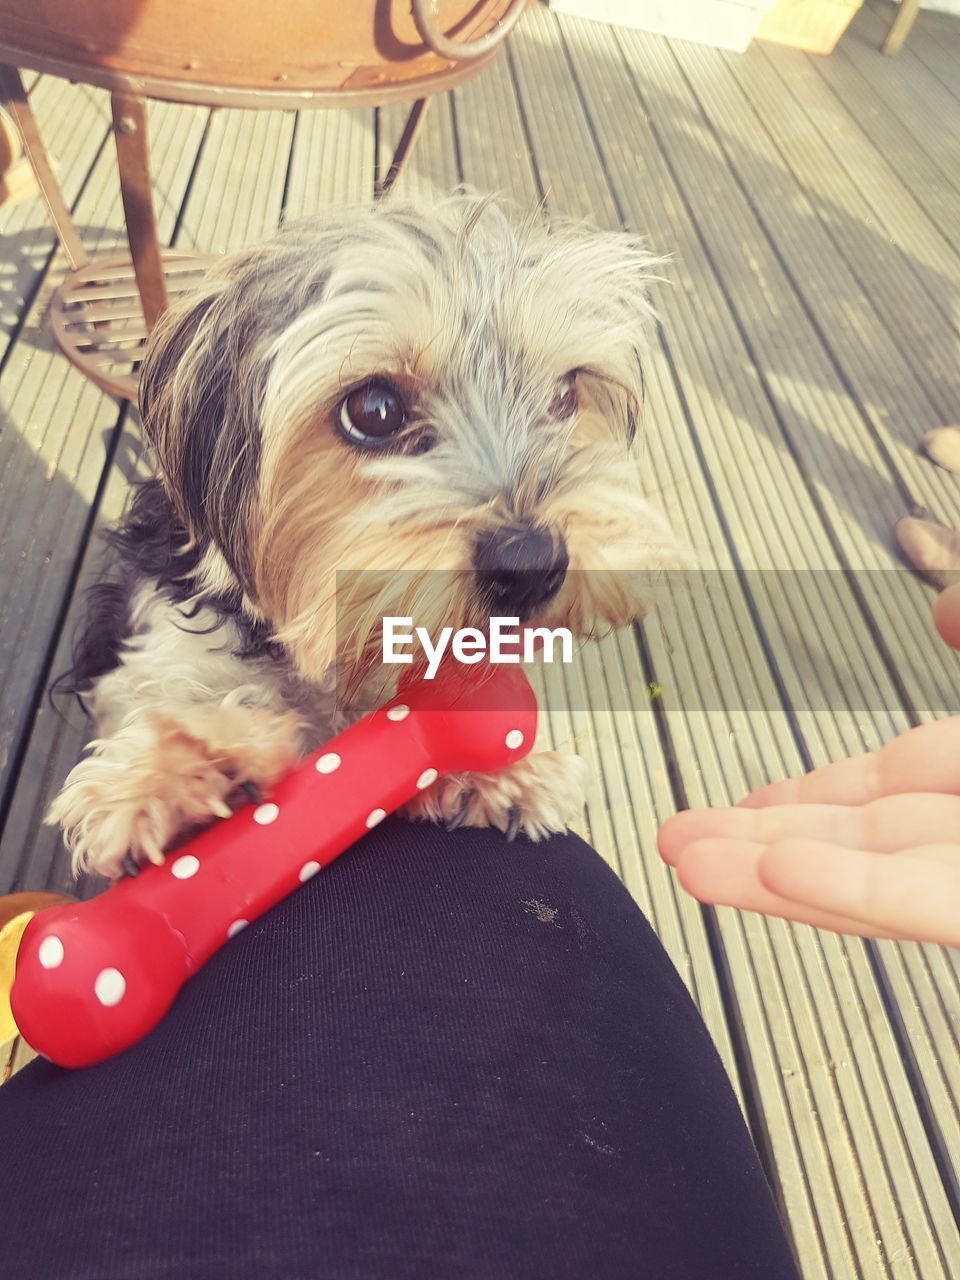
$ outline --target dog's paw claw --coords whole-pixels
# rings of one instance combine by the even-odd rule
[[[243,792],[246,797],[248,802],[254,805],[258,805],[262,802],[263,794],[259,786],[254,781],[246,780],[239,783],[239,789]]]
[[[443,825],[447,831],[451,832],[460,828],[465,822],[468,815],[471,797],[471,792],[464,790],[458,798],[456,809],[450,814],[445,817]]]
[[[507,824],[505,830],[505,837],[508,842],[513,842],[519,833],[523,822],[523,812],[519,805],[515,805],[510,808],[507,818]]]
[[[134,877],[139,875],[141,868],[131,853],[129,851],[124,857],[121,864],[121,870],[123,875],[130,877]]]

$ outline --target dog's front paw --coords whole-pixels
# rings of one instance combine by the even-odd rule
[[[118,777],[119,765],[98,753],[80,762],[68,776],[63,788],[52,804],[45,821],[61,827],[65,844],[72,855],[73,873],[87,872],[113,879],[121,875],[128,857],[136,864],[164,861],[164,850],[172,844],[182,824],[182,811],[148,768],[139,766]],[[214,785],[205,787],[205,820],[231,813],[222,789],[213,778]]]
[[[114,737],[93,743],[91,754],[73,768],[45,821],[61,826],[75,872],[86,871],[114,879],[122,873],[128,855],[137,865],[147,862],[162,863],[165,851],[185,832],[231,814],[233,805],[244,802],[247,784],[266,789],[273,785],[299,756],[299,723],[296,717],[254,708],[221,705],[177,717],[151,716],[126,727]]]
[[[423,792],[405,807],[404,812],[408,817],[435,821],[452,830],[461,826],[494,827],[506,833],[511,840],[520,830],[533,840],[564,831],[582,813],[585,797],[586,764],[580,757],[543,751],[526,757],[503,770],[488,774],[469,773],[448,775]]]

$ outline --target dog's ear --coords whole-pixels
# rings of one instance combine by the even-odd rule
[[[267,370],[257,358],[257,338],[251,311],[237,305],[236,290],[225,276],[217,275],[192,299],[164,314],[151,335],[140,377],[139,404],[145,436],[155,449],[163,482],[179,517],[192,538],[202,545],[214,542],[242,584],[248,583],[249,522],[255,512],[260,450],[259,414]]]

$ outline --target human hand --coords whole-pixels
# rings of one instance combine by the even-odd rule
[[[665,822],[659,834],[660,855],[676,869],[680,884],[701,901],[738,907],[859,936],[913,939],[960,947],[960,716],[912,729],[873,753],[820,768],[801,778],[764,787],[733,808],[685,811]],[[941,637],[960,649],[960,586],[939,597],[934,618]]]

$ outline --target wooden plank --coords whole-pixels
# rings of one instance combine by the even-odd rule
[[[7,883],[0,882],[0,892],[15,892],[22,886],[37,890],[77,892],[58,830],[44,826],[42,820],[53,795],[79,757],[90,732],[90,723],[74,699],[58,698],[54,704],[45,696],[32,723],[26,755],[12,806],[0,836],[0,869]],[[59,635],[51,673],[56,676],[70,666],[70,650],[86,590],[99,577],[105,559],[99,536],[102,530],[119,519],[126,503],[131,481],[150,475],[150,463],[141,443],[135,415],[127,415],[98,508],[94,535],[87,545],[66,622]],[[85,891],[97,887],[92,881],[83,886]]]
[[[58,253],[5,365],[3,382],[5,426],[0,444],[0,541],[8,558],[0,580],[0,812],[9,801],[8,791],[34,708],[62,611],[87,535],[104,468],[104,444],[112,440],[120,414],[115,402],[84,379],[55,348],[44,315],[45,298],[66,267]],[[173,200],[161,212],[161,233],[169,236],[202,132],[206,112],[157,104],[151,111],[153,153],[158,189]],[[76,209],[91,252],[114,251],[123,241],[115,161],[107,148],[100,155]]]
[[[115,403],[91,386],[56,351],[46,330],[43,297],[36,302],[5,370],[4,387],[10,430],[4,434],[4,463],[0,481],[5,493],[0,535],[14,568],[4,574],[0,608],[0,689],[3,693],[3,768],[13,763],[31,713],[49,644],[84,536],[104,464],[101,439],[110,439],[119,416]],[[92,252],[113,250],[122,240],[113,156],[104,149],[76,209]],[[198,146],[201,119],[186,108],[155,112],[155,165],[160,184],[187,182],[179,177],[185,148]],[[64,263],[58,258],[45,290],[63,273]],[[164,223],[173,229],[170,215]]]
[[[922,950],[882,944],[878,949],[881,976],[896,1008],[894,1015],[901,1028],[901,1043],[926,1099],[928,1122],[934,1131],[943,1166],[957,1202],[957,1171],[949,1153],[957,1151],[960,1060],[957,1055],[957,1027],[960,1022],[960,997],[951,965],[943,963],[922,963],[910,957]],[[749,70],[758,60],[752,55],[736,62],[732,68],[766,126],[774,133],[784,154],[797,166],[798,176],[806,177],[828,168],[839,174],[840,168],[823,157],[804,157],[800,151],[805,131],[791,111],[785,116],[775,103],[778,94],[783,103],[785,83],[764,88]],[[933,501],[932,491],[925,485],[943,480],[929,464],[916,465],[913,451],[905,444],[893,457],[905,459],[921,488],[921,501]],[[936,716],[956,707],[956,673],[950,678],[941,701],[935,692],[928,700],[916,699],[916,707]],[[837,284],[842,282],[841,267],[816,245],[816,262]],[[834,349],[846,366],[861,359],[863,350],[837,342]],[[803,270],[797,260],[794,279],[803,278],[803,287],[810,285],[818,270]],[[861,150],[850,146],[846,151],[848,171],[857,169]],[[908,671],[918,661],[904,645],[901,671]],[[690,72],[702,101],[705,97],[706,77]],[[819,287],[817,299],[829,302],[830,293],[825,276]],[[782,209],[796,210],[796,201],[779,193]],[[876,191],[873,207],[882,218],[882,191]],[[862,385],[866,387],[870,381],[869,362],[863,362]],[[781,214],[778,230],[787,232],[790,214]],[[857,251],[849,244],[841,246],[849,254]],[[860,255],[860,270],[866,269],[866,259]],[[915,614],[926,625],[926,615],[921,611]],[[722,125],[729,130],[730,116],[725,116]],[[936,376],[918,378],[929,385]],[[884,264],[877,262],[877,271],[884,276]],[[923,302],[915,298],[913,303],[920,311]],[[753,132],[753,153],[759,149]],[[955,673],[956,660],[947,655]]]
[[[696,165],[691,163],[689,155],[683,159],[678,155],[677,160],[678,166],[682,166],[682,171],[685,175],[696,171]],[[728,276],[728,288],[733,297],[737,297],[737,288],[741,291],[744,286],[741,279],[735,284],[733,280],[732,270],[730,276]],[[692,74],[688,68],[685,68],[690,79],[699,92],[703,79],[697,74]],[[877,1190],[883,1186],[873,1180],[870,1186],[870,1192],[873,1198],[877,1198]],[[724,136],[729,137],[736,136],[730,132],[730,119],[726,119],[723,124],[724,132]],[[896,1212],[896,1197],[887,1205],[887,1217]],[[890,1071],[890,1066],[884,1062],[883,1067],[883,1073],[896,1084],[896,1076],[891,1076]],[[940,1217],[942,1222],[946,1222],[947,1229],[950,1229],[950,1222],[943,1211],[943,1205],[937,1212]],[[718,261],[718,255],[717,244],[712,240],[709,247],[714,256],[714,261]],[[886,1124],[891,1125],[895,1122],[896,1112],[892,1112],[886,1116]],[[714,202],[718,202],[718,193],[716,185],[711,187],[710,192]],[[690,202],[700,209],[700,202],[696,200],[696,196],[691,193],[690,197]],[[751,151],[754,147],[755,134],[750,132]],[[782,251],[782,239],[786,238],[783,234],[782,219],[778,232],[782,235],[781,244]],[[756,301],[754,297],[751,301],[751,310],[755,310],[756,306]],[[751,340],[756,340],[760,334],[750,333]],[[820,413],[820,420],[829,421],[829,417]],[[808,458],[804,458],[805,466],[813,465]],[[873,1090],[864,1096],[868,1098],[874,1098]],[[649,64],[645,64],[645,72],[649,75]],[[876,1016],[876,1000],[874,1000],[874,1016]],[[705,175],[705,179],[710,180],[711,175]],[[730,237],[730,230],[726,229],[726,234]],[[747,324],[745,319],[741,319],[741,323]],[[767,317],[763,317],[762,324]],[[662,87],[663,82],[660,82],[660,87]],[[678,50],[678,56],[680,56],[680,50]],[[901,1076],[901,1088],[902,1086],[902,1074]],[[718,229],[718,234],[722,233]],[[744,309],[746,312],[746,305]]]
[[[44,664],[48,640],[59,614],[62,594],[71,575],[77,544],[82,540],[102,469],[101,439],[111,437],[117,421],[117,407],[87,384],[79,385],[61,357],[42,347],[16,384],[8,412],[9,433],[17,439],[5,453],[5,469],[0,493],[5,511],[10,514],[2,537],[11,557],[3,574],[0,608],[0,782],[6,785],[32,711],[35,685]]]
[[[452,99],[448,93],[435,98],[421,127],[419,136],[391,193],[391,198],[436,198],[447,193],[457,186],[462,179],[455,142]],[[408,104],[379,108],[379,129],[378,173],[385,174],[409,112]]]
[[[31,723],[26,754],[11,807],[0,835],[0,892],[16,892],[23,888],[77,893],[58,831],[42,824],[51,797],[79,758],[90,731],[90,723],[74,699],[60,697],[54,704],[44,696]],[[142,448],[134,415],[126,416],[114,458],[97,510],[95,531],[86,548],[71,606],[57,641],[50,673],[53,677],[69,669],[71,646],[86,589],[98,578],[103,564],[103,549],[98,534],[122,515],[131,480],[149,475],[149,465]]]
[[[940,1164],[956,1204],[960,1199],[960,1168],[956,1159],[960,1148],[960,979],[954,953],[929,945],[880,943],[877,947],[885,978],[890,990],[895,1014],[902,1028],[902,1040],[909,1045],[931,1125],[935,1132],[941,1157]]]
[[[34,304],[16,350],[5,368],[4,384],[8,414],[27,423],[24,429],[4,435],[12,450],[19,450],[22,440],[50,466],[66,434],[72,448],[84,437],[71,423],[51,413],[45,398],[62,382],[79,396],[86,382],[70,368],[56,350],[47,333],[44,312],[45,299],[65,273],[65,262],[59,254],[45,280],[43,292]],[[158,188],[162,193],[177,185],[181,198],[202,130],[205,114],[190,108],[173,109],[157,104],[151,115],[153,156]],[[122,218],[119,214],[117,181],[113,157],[107,149],[101,153],[78,207],[78,216],[88,223],[87,247],[93,254],[113,251],[123,246]],[[0,441],[0,464],[3,468],[2,481],[10,494],[17,494],[17,501],[5,503],[0,514],[0,535],[9,545],[31,510],[19,468],[5,462]],[[168,235],[173,230],[175,214],[168,204],[161,217],[161,232]],[[16,397],[23,397],[21,409],[14,411]],[[30,352],[43,351],[45,359],[40,360]],[[110,408],[111,421],[116,422],[116,409]]]
[[[292,150],[284,217],[291,219],[328,209],[367,202],[373,198],[372,182],[375,140],[375,116],[372,110],[303,111],[299,114]]]
[[[526,210],[538,204],[540,192],[516,100],[509,58],[504,55],[499,57],[481,74],[455,90],[453,95],[458,141],[465,182],[483,192],[508,198]]]
[[[895,59],[885,58],[878,52],[885,30],[884,20],[867,4],[858,11],[842,46],[844,54],[877,89],[914,138],[915,144],[937,164],[947,181],[960,190],[960,139],[950,130],[940,127],[940,120],[951,118],[956,109],[956,100],[945,85],[931,74],[909,45]]]
[[[909,36],[908,47],[920,62],[960,101],[960,23],[956,14],[928,11],[920,14]],[[879,16],[887,12],[886,6],[875,10]]]
[[[950,522],[960,518],[960,494],[948,475],[916,456],[917,436],[941,420],[923,393],[921,380],[872,309],[863,306],[862,290],[809,205],[809,201],[737,83],[726,54],[705,60],[695,46],[676,46],[681,70],[696,81],[696,96],[688,94],[690,110],[707,114],[675,128],[668,120],[663,141],[671,153],[683,151],[683,177],[714,264],[722,274],[739,325],[745,330],[790,445],[800,455],[806,484],[830,532],[840,563],[855,569],[890,571],[900,564],[889,529],[917,500]],[[886,572],[860,574],[862,589],[868,593],[890,669],[898,672],[916,708],[930,716],[957,705],[958,658],[937,641],[929,624],[929,595],[911,578]],[[706,206],[701,195],[706,182],[719,183],[725,198]],[[666,62],[659,64],[663,86],[681,83],[679,74]],[[730,142],[746,131],[752,139],[748,150]]]
[[[29,92],[29,100],[45,145],[55,161],[57,174],[67,203],[72,206],[88,178],[92,164],[108,138],[110,123],[109,100],[101,91],[83,88],[49,77],[38,77]],[[0,364],[4,358],[11,336],[15,333],[56,245],[56,239],[43,203],[38,196],[16,205],[0,208],[0,232],[4,253],[3,285],[0,291]]]
[[[960,290],[960,255],[928,217],[922,205],[922,190],[910,190],[849,112],[844,110],[813,65],[813,60],[792,50],[758,45],[748,56],[728,64],[771,135],[776,137],[778,151],[803,189],[828,236],[847,263],[864,297],[868,300],[938,414],[950,415],[960,398],[960,364],[956,356],[960,316],[956,309]],[[952,123],[960,130],[960,101]]]
[[[909,1256],[916,1247],[925,1265],[958,1244],[953,1225],[864,948],[829,936],[722,911],[720,917],[760,1088],[772,1129],[771,1134],[800,1252],[811,1274],[919,1274]],[[810,502],[802,474],[782,456],[763,460],[781,473],[773,485],[755,473],[752,455],[765,453],[765,440],[744,435],[743,424],[767,422],[766,431],[779,435],[769,400],[750,403],[757,374],[743,371],[755,358],[753,345],[736,353],[742,319],[729,314],[732,281],[721,291],[710,278],[719,248],[711,234],[708,260],[698,226],[687,227],[681,248],[684,264],[696,263],[694,275],[663,300],[666,334],[727,525],[744,488],[753,504],[772,491],[778,508],[769,524],[746,520],[737,511],[735,550],[750,561],[758,554],[821,556],[806,563],[836,564],[832,547],[816,534],[820,513]],[[639,36],[628,44],[637,82],[650,87],[650,103],[637,103],[629,132],[622,127],[630,91],[610,33],[583,24],[563,23],[577,74],[619,203],[630,219],[650,228],[674,218],[673,237],[683,230],[691,209],[726,202],[725,165],[704,165],[678,131],[667,134],[667,124],[679,117],[702,144],[698,110],[683,94],[683,78],[657,68],[654,50],[665,56],[663,43]],[[734,751],[725,752],[720,717],[694,709],[670,714],[679,767],[692,802],[729,803],[749,782]],[[798,701],[800,721],[820,730],[803,734],[807,752],[845,751],[863,730],[849,718]],[[562,67],[547,74],[547,42],[542,39],[540,57],[522,72],[522,86],[539,83],[554,105],[564,91]],[[657,649],[655,622],[647,628],[658,680],[671,674],[683,644]],[[740,294],[766,325],[773,292],[739,279]],[[898,1202],[915,1204],[929,1177],[934,1189],[906,1221],[898,1217]],[[780,532],[790,522],[792,507],[811,527],[789,527],[790,543],[775,551]],[[705,349],[725,362],[721,377],[703,370]],[[727,226],[731,255],[743,261],[743,235]],[[907,1195],[897,1179],[919,1160],[925,1176],[906,1175]],[[702,183],[702,195],[676,187],[678,172],[688,184]],[[582,150],[565,120],[562,131],[571,150]],[[670,166],[658,165],[658,144],[670,156]],[[656,134],[644,128],[644,110],[652,115]],[[732,422],[717,409],[733,401]],[[890,707],[897,707],[896,691],[886,682]],[[882,689],[885,675],[882,662],[873,672]],[[893,1179],[885,1172],[890,1159],[899,1166]],[[866,736],[881,731],[874,717]],[[803,325],[792,339],[804,345]],[[699,706],[719,705],[705,697]]]
[[[890,102],[883,64],[876,66],[870,49],[859,38],[845,40],[833,56],[811,60],[816,70],[880,152],[908,190],[921,200],[926,214],[955,249],[960,248],[960,181],[954,186],[949,176],[918,143],[907,122],[912,119],[914,128],[922,135],[931,131],[930,122],[913,107],[907,117]],[[956,163],[960,166],[959,150]]]
[[[294,125],[293,115],[276,111],[252,112],[218,110],[212,115],[200,167],[192,183],[182,215],[176,243],[178,247],[210,253],[224,253],[261,238],[279,224]]]

